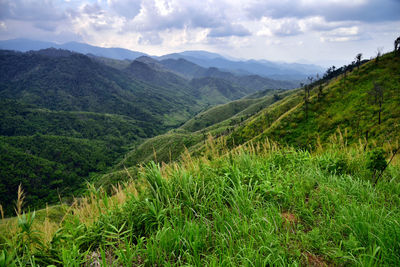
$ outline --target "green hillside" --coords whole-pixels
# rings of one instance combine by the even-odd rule
[[[255,142],[263,142],[267,139],[286,145],[313,150],[319,147],[335,142],[339,139],[348,144],[357,143],[361,140],[373,145],[381,145],[385,143],[397,144],[400,131],[398,81],[392,78],[399,76],[399,59],[392,54],[387,54],[380,58],[379,63],[373,60],[362,65],[359,69],[350,65],[342,69],[347,69],[346,76],[330,73],[328,78],[314,82],[310,87],[310,94],[306,119],[303,88],[277,94],[278,91],[261,91],[236,101],[214,107],[200,113],[188,121],[177,130],[149,139],[129,152],[117,166],[120,168],[154,160],[160,162],[167,162],[178,159],[186,149],[194,155],[201,154],[204,149],[204,143],[210,134],[214,138],[223,136],[228,146],[232,148],[250,141]],[[376,84],[384,87],[381,117],[381,124],[378,123],[378,108],[372,90]]]
[[[126,166],[133,166],[137,164],[154,160],[158,162],[167,162],[178,159],[187,148],[192,153],[202,149],[205,142],[209,135],[216,137],[229,134],[234,129],[245,122],[245,120],[254,115],[275,102],[293,93],[293,91],[273,90],[268,90],[262,94],[266,96],[254,99],[241,99],[213,107],[197,115],[178,128],[170,131],[165,134],[148,139],[144,142],[136,147],[126,154],[124,159],[117,165],[117,169]]]
[[[290,91],[286,92],[285,94],[283,90],[267,90],[262,97],[250,99],[245,98],[220,105],[211,108],[205,111],[200,113],[191,119],[186,122],[181,128],[190,132],[194,132],[203,129],[221,122],[235,116],[238,117],[249,115],[252,115],[276,101],[282,98],[286,95],[291,93]]]
[[[338,77],[325,84],[312,86],[308,103],[308,113],[305,108],[304,90],[300,90],[294,95],[288,97],[266,109],[233,132],[228,138],[228,144],[241,144],[251,140],[255,141],[264,140],[268,138],[281,143],[304,148],[315,147],[318,142],[325,144],[331,142],[333,138],[343,138],[349,143],[357,143],[359,139],[363,139],[380,144],[387,142],[394,143],[398,141],[400,130],[400,96],[399,92],[400,58],[392,53],[380,57],[379,62],[373,60],[346,74]],[[382,99],[380,108],[378,99]],[[379,124],[379,113],[381,113],[381,120]],[[319,93],[321,87],[322,93]]]

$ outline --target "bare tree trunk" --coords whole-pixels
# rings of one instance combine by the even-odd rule
[[[378,125],[382,124],[381,123],[381,116],[382,106],[382,102],[380,102],[379,112],[378,117],[379,117],[378,121]]]

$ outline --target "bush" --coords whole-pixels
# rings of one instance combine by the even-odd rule
[[[368,152],[367,157],[367,169],[374,172],[375,175],[377,171],[382,172],[385,168],[387,164],[385,157],[385,153],[383,149],[381,148],[376,148]]]

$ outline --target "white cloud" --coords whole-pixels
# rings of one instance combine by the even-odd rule
[[[262,27],[257,33],[258,36],[262,36],[264,35],[270,37],[274,36],[283,37],[298,35],[302,33],[303,31],[300,24],[298,20],[292,18],[278,19],[272,19],[267,17],[263,17],[260,21],[260,23]]]
[[[342,27],[326,32],[324,32],[320,38],[322,42],[328,41],[329,42],[345,42],[358,40],[361,38],[360,34],[359,27],[355,26],[351,27]]]

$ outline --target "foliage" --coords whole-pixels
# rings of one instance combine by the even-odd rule
[[[114,196],[109,196],[96,188],[89,189],[88,195],[73,207],[59,230],[51,234],[51,242],[46,244],[39,252],[30,240],[25,243],[31,250],[17,251],[12,240],[3,245],[18,265],[29,264],[30,259],[48,264],[75,265],[71,263],[90,264],[97,262],[107,265],[137,265],[141,266],[162,265],[286,265],[290,264],[313,265],[316,261],[325,265],[398,265],[400,261],[399,194],[399,166],[391,166],[384,177],[385,183],[379,183],[374,189],[367,173],[362,171],[367,166],[368,154],[361,148],[334,149],[314,154],[287,148],[278,150],[267,145],[260,149],[252,146],[219,157],[217,152],[208,151],[213,157],[194,158],[186,157],[179,162],[161,166],[151,162],[141,169],[138,180],[132,180],[122,189],[117,190]],[[17,233],[27,233],[21,228],[17,228]],[[326,162],[342,162],[335,165]],[[346,171],[341,171],[342,166],[346,166]]]
[[[373,179],[375,180],[375,184],[377,183],[379,176],[377,178],[377,174],[380,175],[386,168],[388,163],[386,162],[384,149],[380,148],[376,148],[368,152],[367,159],[367,166],[366,164],[367,169],[371,171],[373,174]]]

